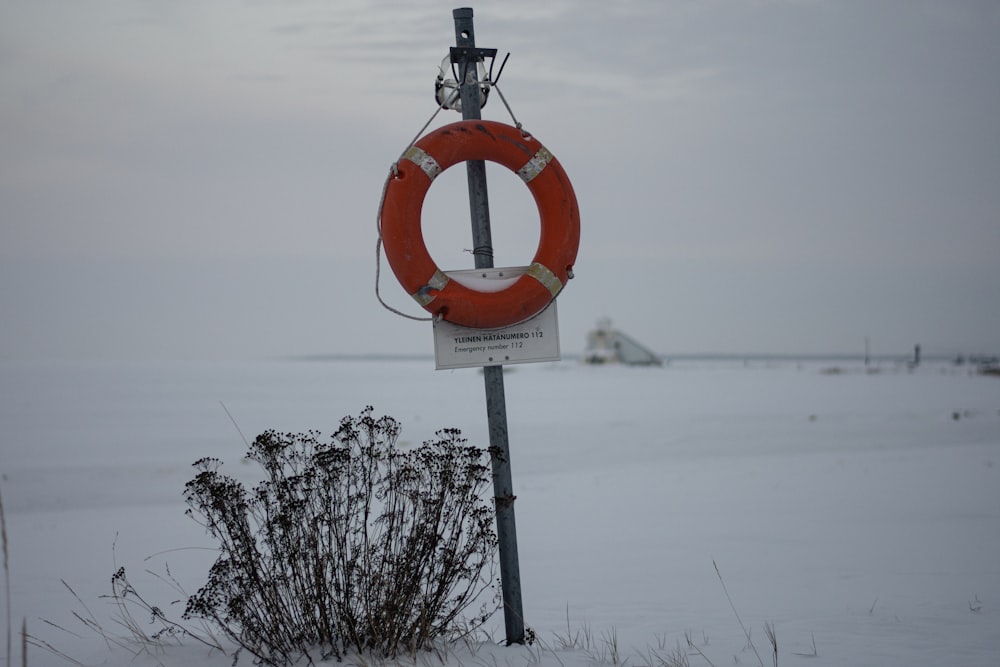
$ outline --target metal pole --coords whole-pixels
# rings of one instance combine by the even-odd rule
[[[523,644],[525,637],[517,546],[514,501],[510,463],[507,420],[502,366],[486,366],[484,376],[491,459],[494,488],[502,593],[507,644]],[[481,120],[480,96],[472,8],[453,9],[457,45],[461,59],[456,65],[459,77],[463,119]],[[475,263],[475,268],[493,268],[493,261],[485,161],[466,161]]]

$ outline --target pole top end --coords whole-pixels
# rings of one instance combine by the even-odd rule
[[[453,19],[469,19],[473,18],[473,8],[469,7],[465,7],[463,8],[457,8],[453,10]]]

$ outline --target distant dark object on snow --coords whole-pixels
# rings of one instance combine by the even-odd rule
[[[587,345],[582,358],[583,363],[596,364],[655,365],[660,366],[664,363],[658,355],[625,334],[612,328],[610,319],[605,318],[598,321],[597,327],[587,334]]]
[[[978,373],[985,375],[1000,376],[1000,358],[993,356],[975,356],[970,358],[971,362],[976,364]]]

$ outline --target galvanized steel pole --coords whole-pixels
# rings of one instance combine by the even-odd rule
[[[507,644],[523,644],[525,639],[515,521],[514,500],[510,463],[507,420],[502,366],[486,366],[484,370],[486,401],[499,547],[501,582]],[[463,120],[481,120],[480,91],[477,64],[479,59],[475,45],[472,7],[453,9],[456,37],[456,51]],[[466,161],[475,263],[475,268],[493,268],[493,260],[485,161]]]

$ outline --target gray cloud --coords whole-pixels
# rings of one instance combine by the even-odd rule
[[[569,341],[598,316],[614,316],[665,351],[842,351],[868,335],[899,351],[921,340],[942,350],[995,349],[999,308],[986,290],[1000,281],[995,254],[1000,244],[1000,91],[994,83],[1000,64],[1000,14],[995,3],[910,1],[556,2],[543,4],[515,1],[475,9],[478,44],[512,52],[500,85],[518,119],[545,141],[566,167],[578,192],[584,223],[578,276],[560,303]],[[67,261],[117,266],[119,279],[167,285],[156,290],[165,310],[172,302],[168,267],[193,260],[187,271],[206,271],[213,258],[254,270],[263,260],[331,262],[331,284],[351,283],[358,338],[336,344],[366,352],[400,345],[371,297],[376,206],[388,167],[434,110],[431,95],[438,64],[455,38],[450,3],[250,2],[231,5],[97,2],[84,5],[41,1],[0,8],[0,253],[11,272],[0,307],[25,316],[0,337],[0,355],[46,354],[81,346],[52,334],[31,340],[32,326],[57,330],[59,293],[39,272],[57,271]],[[468,265],[463,176],[450,173],[433,187],[426,209],[428,242],[444,264]],[[519,184],[494,173],[490,178],[499,255],[518,265],[530,259],[534,220],[530,200]],[[114,322],[118,310],[101,299],[132,298],[107,290],[83,290],[75,301],[108,310],[106,335],[93,334],[78,354],[123,350],[122,337],[147,337]],[[293,293],[329,298],[288,271],[268,273]],[[175,334],[171,354],[218,348]],[[212,335],[225,340],[226,300],[196,315],[223,314]],[[497,95],[492,96],[485,117],[509,120]],[[265,288],[249,279],[243,309]],[[307,346],[321,347],[328,338],[318,335],[288,345]],[[437,116],[432,127],[458,119],[452,112]],[[258,349],[280,348],[269,336]],[[97,274],[81,268],[65,279]],[[332,316],[313,325],[335,328]]]

